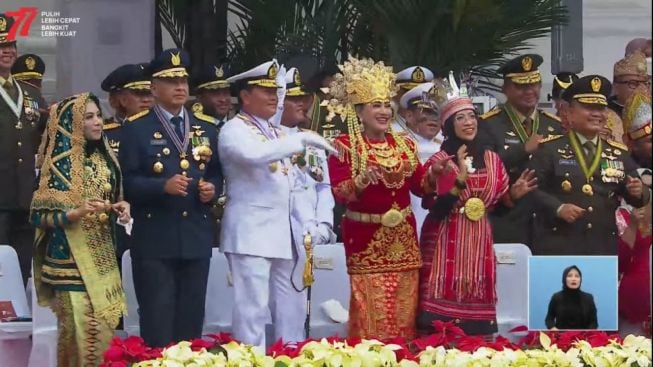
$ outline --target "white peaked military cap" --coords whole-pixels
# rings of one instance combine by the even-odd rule
[[[403,89],[409,90],[415,87],[419,84],[432,81],[434,77],[433,72],[429,69],[425,67],[421,66],[412,66],[402,70],[396,74],[396,84],[400,86]]]
[[[422,83],[411,89],[402,96],[400,100],[400,106],[405,109],[409,108],[410,106],[417,105],[424,108],[433,108],[433,102],[434,104],[433,92],[434,82],[428,82],[426,83]]]
[[[230,83],[234,83],[241,86],[240,89],[246,84],[269,88],[277,88],[276,78],[279,66],[276,60],[272,60],[259,65],[242,73],[235,75],[226,80]]]
[[[285,76],[286,90],[286,96],[303,96],[308,95],[303,86],[299,71],[297,68],[293,67],[287,71]]]

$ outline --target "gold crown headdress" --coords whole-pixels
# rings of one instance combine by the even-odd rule
[[[631,140],[636,140],[651,134],[652,132],[652,116],[651,97],[647,88],[641,86],[638,87],[627,101],[622,116],[622,118],[626,132]]]
[[[332,98],[325,103],[329,113],[326,119],[330,121],[336,114],[341,116],[347,123],[351,147],[338,147],[340,152],[339,158],[343,160],[350,159],[352,175],[354,177],[366,170],[369,154],[367,144],[362,135],[359,121],[354,109],[354,105],[382,102],[389,102],[396,93],[396,75],[392,72],[392,67],[386,66],[382,61],[376,62],[371,59],[357,59],[349,54],[348,60],[339,66],[341,73],[336,74],[334,81],[330,84],[329,93]],[[395,132],[389,129],[400,150],[404,152],[412,165],[416,165],[417,161],[414,153],[407,145],[404,139]]]
[[[341,115],[346,115],[346,106],[376,102],[389,102],[396,93],[396,87],[395,83],[396,77],[391,67],[387,66],[381,61],[376,63],[371,59],[357,59],[350,55],[348,59],[343,65],[338,65],[341,72],[336,74],[333,81],[330,86],[329,93],[332,98],[327,103],[327,109],[329,113],[326,120],[330,121],[336,114]]]

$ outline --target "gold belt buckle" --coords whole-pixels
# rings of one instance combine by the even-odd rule
[[[471,197],[465,202],[464,207],[464,213],[469,220],[474,221],[479,221],[484,216],[485,212],[485,205],[481,199],[475,197]]]
[[[404,214],[400,211],[396,209],[392,208],[382,215],[381,219],[381,223],[383,226],[393,228],[400,224],[404,219]]]

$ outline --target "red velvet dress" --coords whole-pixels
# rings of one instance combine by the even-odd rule
[[[432,215],[428,215],[422,228],[421,239],[421,249],[423,264],[420,275],[420,299],[419,303],[420,331],[429,332],[430,323],[434,320],[454,321],[469,334],[489,334],[496,331],[496,268],[493,247],[493,236],[492,227],[487,215],[489,210],[507,193],[509,186],[509,178],[502,162],[497,154],[489,150],[484,153],[485,167],[469,174],[466,183],[466,188],[461,191],[458,199],[449,214],[443,220],[436,220]],[[455,167],[451,172],[441,175],[436,181],[436,191],[438,195],[445,195],[452,189],[459,169]],[[470,219],[464,209],[466,201],[471,198],[479,198],[483,203],[486,212],[477,220]],[[441,151],[432,156],[425,164],[426,170],[435,162],[447,156],[447,152]]]
[[[334,141],[341,154],[337,157],[332,155],[328,160],[329,172],[334,195],[337,201],[346,205],[347,211],[342,221],[342,235],[346,252],[348,271],[351,281],[351,293],[349,327],[349,337],[377,338],[400,337],[411,338],[415,336],[415,320],[417,304],[418,270],[421,265],[414,215],[409,212],[401,222],[392,227],[377,222],[380,216],[392,209],[405,212],[410,209],[410,192],[420,196],[424,193],[423,181],[425,170],[416,158],[412,164],[408,156],[399,149],[391,134],[386,134],[386,142],[365,142],[369,152],[368,166],[376,165],[382,167],[383,179],[378,183],[369,185],[357,194],[351,170],[351,160],[361,153],[360,146],[356,152],[352,151],[348,135],[340,135]],[[359,213],[376,215],[377,223],[358,217]],[[410,139],[402,137],[411,151],[416,154],[414,143]]]
[[[651,331],[651,307],[650,300],[651,294],[650,263],[649,253],[652,242],[650,227],[644,235],[641,229],[637,231],[634,245],[631,249],[620,237],[618,244],[619,270],[621,277],[619,288],[619,314],[629,322],[642,325],[642,332],[650,337]],[[630,222],[630,210],[623,206],[618,209],[616,214],[618,227],[621,234]]]

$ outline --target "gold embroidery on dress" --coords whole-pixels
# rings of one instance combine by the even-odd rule
[[[421,265],[421,261],[420,252],[417,243],[413,226],[405,219],[401,224],[393,228],[382,226],[375,232],[371,240],[365,250],[352,254],[347,260],[349,272],[351,274],[371,273],[389,271],[399,271],[413,269],[418,269]],[[395,203],[392,208],[399,208]]]
[[[87,245],[94,263],[99,275],[104,275],[117,269],[117,261],[113,251],[111,227],[102,223],[99,216],[94,215],[84,217],[81,222],[82,227],[87,235]],[[83,194],[85,199],[104,199],[106,193],[104,188],[108,184],[110,185],[111,172],[107,166],[100,152],[97,151],[90,155],[90,164],[84,171],[84,192]]]
[[[388,272],[372,274],[356,274],[351,276],[351,284],[352,296],[350,308],[349,336],[367,338],[379,338],[400,337],[411,339],[415,336],[415,324],[418,294],[418,270],[400,272]]]

